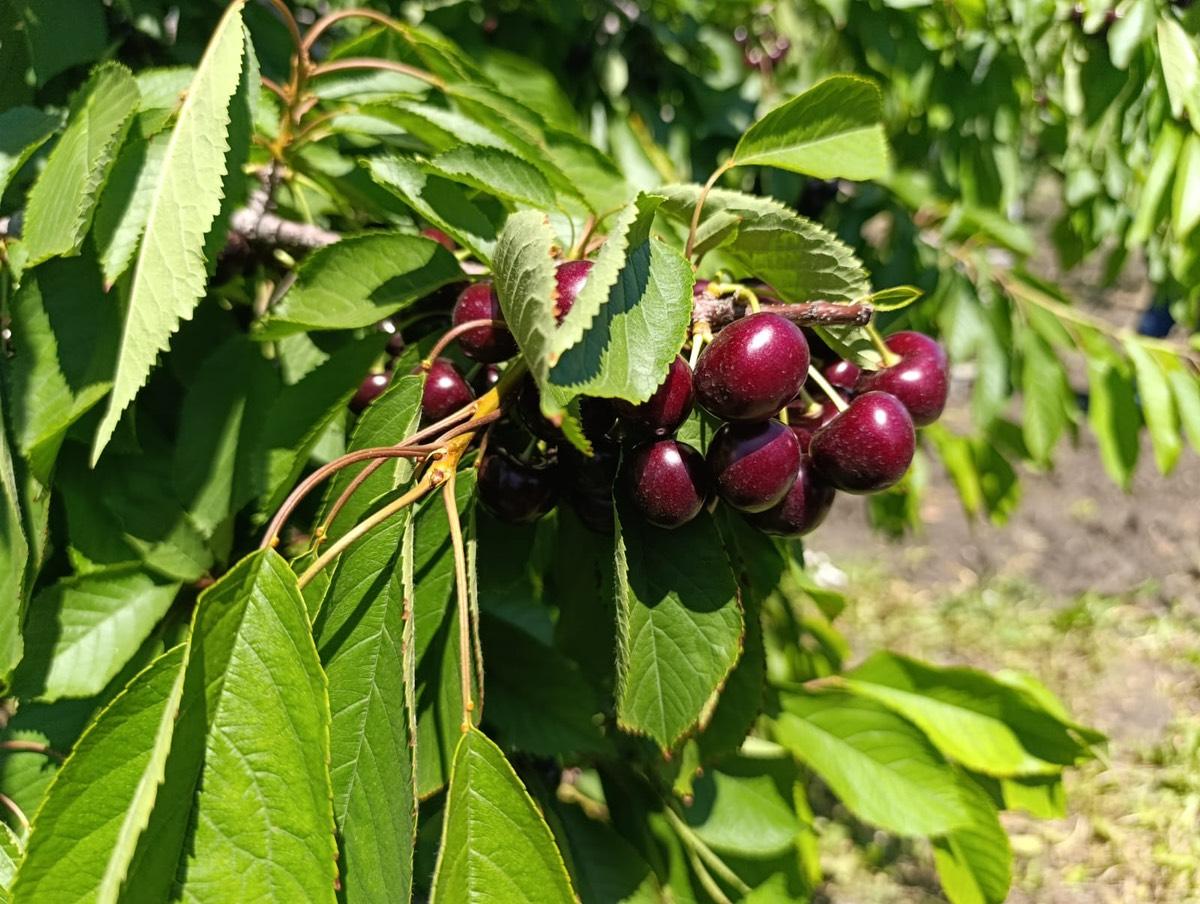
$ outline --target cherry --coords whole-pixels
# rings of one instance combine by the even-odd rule
[[[544,416],[541,411],[540,394],[532,377],[526,375],[516,399],[515,413],[518,419],[532,435],[548,443],[565,443],[565,437],[561,429]],[[584,434],[591,440],[603,440],[615,424],[616,412],[611,400],[586,397],[580,400],[579,413]]]
[[[679,527],[695,518],[703,508],[709,493],[709,475],[702,455],[690,445],[671,439],[662,439],[635,450],[629,462],[628,483],[633,503],[650,524],[660,528],[671,529]]]
[[[771,508],[782,500],[796,477],[801,455],[800,443],[794,432],[776,419],[753,423],[725,423],[716,431],[709,446],[707,460],[714,479],[717,495],[732,507],[743,512],[758,512]]]
[[[554,310],[556,321],[560,324],[570,310],[583,287],[592,268],[594,262],[586,260],[571,260],[559,264],[556,269],[556,300]]]
[[[619,453],[616,446],[594,443],[592,456],[586,455],[568,442],[564,442],[559,445],[557,453],[560,464],[560,473],[564,487],[584,493],[611,499],[619,464]]]
[[[515,523],[528,523],[540,518],[552,509],[556,501],[557,491],[554,469],[548,464],[524,462],[501,450],[487,452],[478,464],[477,489],[480,501],[489,512],[500,520]]]
[[[843,412],[813,434],[809,450],[816,472],[838,489],[857,494],[877,492],[894,484],[903,476],[911,463],[915,450],[915,433],[912,419],[904,405],[895,396],[879,391],[869,391],[855,398]]]
[[[678,355],[671,365],[663,382],[648,400],[637,405],[624,400],[615,400],[614,405],[619,416],[636,429],[660,436],[672,434],[688,417],[693,407],[693,376],[687,361]]]
[[[808,451],[812,435],[820,428],[831,421],[837,415],[838,410],[834,404],[830,402],[818,403],[818,407],[810,411],[807,404],[796,403],[788,407],[788,425],[796,436],[804,453]]]
[[[474,360],[486,363],[495,363],[513,357],[518,351],[516,341],[506,328],[494,326],[481,326],[458,335],[458,345],[464,355]],[[456,326],[469,321],[489,319],[496,321],[504,320],[492,281],[486,280],[468,286],[458,295],[452,314],[452,322]]]
[[[861,369],[851,361],[843,360],[838,361],[825,367],[822,372],[827,381],[834,387],[848,391],[853,391],[861,375]]]
[[[603,496],[574,491],[568,493],[567,497],[571,508],[584,526],[595,533],[612,536],[615,529],[615,514],[611,494]]]
[[[493,364],[487,364],[479,370],[473,379],[473,388],[477,396],[486,392],[498,383],[502,372],[500,368]]]
[[[745,515],[749,523],[766,533],[786,537],[799,537],[809,533],[821,524],[831,509],[835,495],[835,489],[817,476],[807,455],[802,455],[794,483],[781,502],[766,511]]]
[[[388,335],[386,350],[387,354],[393,358],[398,357],[403,353],[406,343],[394,319],[389,317],[378,322],[377,327],[380,331]]]
[[[443,231],[435,227],[428,227],[420,230],[420,235],[436,242],[448,250],[452,252],[456,250],[456,246],[452,238]]]
[[[448,416],[473,400],[475,396],[470,387],[450,360],[438,357],[430,366],[422,394],[422,412],[424,420],[428,422],[436,422]]]
[[[390,373],[370,373],[363,381],[349,402],[350,409],[356,413],[360,413],[373,401],[383,393],[390,383]]]
[[[862,392],[879,391],[888,393],[899,399],[908,410],[916,427],[926,426],[936,421],[945,407],[949,390],[949,374],[947,357],[941,345],[931,338],[918,332],[906,331],[895,334],[887,339],[887,347],[902,357],[898,363],[878,371],[862,373],[855,390]]]
[[[697,402],[713,415],[724,420],[759,421],[771,417],[797,396],[805,380],[810,359],[808,345],[800,328],[780,315],[769,313],[756,313],[735,321],[721,330],[701,354],[694,375],[694,386]]]

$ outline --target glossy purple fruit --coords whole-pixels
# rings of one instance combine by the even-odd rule
[[[817,473],[838,489],[857,494],[877,492],[896,483],[908,469],[915,451],[915,432],[912,420],[906,408],[894,395],[872,390],[856,397],[845,411],[813,434],[809,451]]]
[[[565,437],[561,429],[541,413],[540,394],[532,377],[526,376],[517,395],[515,407],[516,417],[532,435],[548,443],[565,443]],[[592,442],[604,442],[615,424],[616,412],[612,400],[586,397],[579,401],[579,415],[584,433]]]
[[[367,376],[349,402],[349,406],[353,412],[360,413],[368,405],[384,392],[390,382],[390,373],[372,373]]]
[[[494,363],[508,359],[516,355],[518,348],[513,336],[504,326],[481,326],[458,335],[457,342],[462,353],[473,360],[488,363]],[[472,320],[490,320],[503,322],[504,318],[491,279],[467,286],[458,296],[452,314],[452,323],[456,326]]]
[[[839,360],[827,366],[822,370],[822,374],[832,386],[850,392],[854,390],[862,372],[860,368],[851,361]]]
[[[916,427],[926,426],[936,421],[944,410],[949,390],[949,375],[948,362],[944,349],[932,338],[918,332],[904,331],[893,335],[886,340],[889,348],[902,358],[898,363],[878,371],[862,373],[856,388],[861,392],[879,391],[888,393],[899,399],[908,410]]]
[[[422,415],[425,422],[436,422],[448,416],[473,400],[475,396],[469,385],[455,367],[452,362],[444,358],[438,358],[432,364],[428,372],[422,395]]]
[[[756,313],[735,321],[722,329],[701,354],[694,375],[694,389],[697,402],[715,417],[731,421],[760,421],[773,416],[797,396],[804,382],[809,364],[808,346],[801,329],[787,319],[773,313]]]
[[[435,227],[428,227],[421,230],[420,234],[425,237],[437,242],[450,251],[456,251],[456,246],[453,239],[443,231]]]
[[[480,461],[477,477],[477,490],[480,501],[489,512],[500,520],[515,523],[527,523],[537,520],[552,509],[557,499],[556,477],[552,466],[521,461],[502,451],[489,451]]]
[[[788,407],[788,426],[797,437],[803,452],[807,452],[813,435],[816,431],[828,423],[837,415],[838,411],[835,405],[829,402],[819,403],[815,409],[811,410],[807,404],[798,402]]]
[[[555,275],[557,292],[554,311],[557,322],[561,323],[573,305],[579,293],[582,289],[593,266],[593,262],[586,260],[573,260],[561,263],[557,266]]]
[[[703,508],[709,494],[709,476],[703,456],[690,445],[670,439],[662,439],[633,451],[628,468],[628,482],[631,498],[636,508],[648,522],[657,527],[671,529],[679,527],[695,518]]]
[[[693,407],[693,376],[687,361],[678,355],[671,365],[663,382],[647,401],[636,405],[623,400],[616,400],[614,404],[619,416],[639,432],[662,436],[670,435],[686,420]]]
[[[586,455],[568,442],[562,442],[557,449],[560,480],[564,488],[611,499],[619,465],[619,451],[617,447],[594,442],[592,455]]]
[[[707,459],[717,494],[731,507],[744,512],[758,512],[771,508],[783,499],[796,475],[801,457],[800,443],[794,432],[776,419],[753,423],[725,423],[714,434],[708,449]]]
[[[816,475],[808,455],[802,455],[794,483],[782,500],[773,507],[762,512],[746,515],[748,522],[765,533],[785,537],[798,537],[808,534],[822,523],[832,507],[835,495],[834,488]]]

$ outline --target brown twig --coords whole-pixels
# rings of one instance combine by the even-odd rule
[[[759,311],[778,314],[801,326],[816,325],[864,325],[869,322],[873,314],[873,308],[867,304],[838,303],[823,301],[811,301],[792,304],[760,304]],[[695,299],[693,307],[693,322],[705,321],[714,328],[719,328],[745,315],[748,307],[733,297],[715,298],[705,295]]]
[[[25,740],[6,740],[0,742],[0,750],[11,752],[24,752],[37,753],[61,762],[65,760],[65,755],[40,742]]]
[[[310,70],[309,77],[314,79],[323,76],[342,71],[369,69],[389,71],[405,75],[427,83],[439,89],[445,89],[446,85],[443,80],[429,72],[399,62],[373,57],[339,59],[317,65]]]
[[[453,327],[440,337],[438,341],[424,358],[422,364],[426,366],[434,361],[449,344],[465,333],[475,329],[489,327],[502,329],[506,332],[510,331],[505,321],[486,318],[482,318],[463,322]]]
[[[0,805],[9,810],[16,818],[21,825],[24,833],[28,833],[30,829],[30,824],[28,819],[23,811],[10,797],[3,793],[0,793]]]

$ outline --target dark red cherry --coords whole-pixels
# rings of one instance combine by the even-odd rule
[[[556,477],[552,466],[542,463],[537,464],[520,461],[504,451],[488,451],[480,461],[477,477],[477,490],[480,501],[489,512],[500,520],[515,523],[527,523],[539,519],[553,508],[557,497]]]
[[[561,442],[557,451],[560,479],[564,488],[611,499],[619,464],[619,452],[617,446],[593,443],[593,454],[589,456],[580,451],[568,442]]]
[[[663,382],[647,401],[636,405],[623,400],[615,400],[614,405],[619,416],[638,431],[661,436],[672,434],[687,418],[693,407],[693,381],[692,372],[686,360],[678,355],[671,365]]]
[[[931,338],[918,332],[904,331],[893,335],[886,340],[889,348],[902,359],[892,366],[873,372],[863,372],[857,384],[857,390],[862,392],[879,391],[888,393],[899,399],[908,410],[916,427],[926,426],[936,421],[944,410],[949,390],[949,373],[947,356],[941,345]]]
[[[421,230],[420,234],[425,237],[437,242],[447,249],[452,252],[456,250],[456,245],[452,238],[443,231],[435,227],[428,227]]]
[[[717,494],[731,507],[744,512],[759,512],[770,508],[782,500],[796,476],[801,456],[800,443],[794,432],[776,419],[753,423],[725,423],[716,431],[708,448],[707,459]]]
[[[817,473],[838,489],[857,494],[876,492],[896,484],[908,469],[915,451],[915,433],[912,419],[904,405],[893,395],[872,390],[856,397],[847,408],[813,435],[809,452]]]
[[[473,378],[472,383],[473,388],[477,396],[481,395],[490,389],[498,383],[502,372],[500,368],[493,364],[488,364],[479,369]]]
[[[735,321],[722,329],[701,354],[694,375],[694,388],[697,402],[717,418],[734,421],[760,421],[773,416],[797,396],[804,382],[809,364],[808,346],[801,329],[787,319],[773,313],[756,313]]]
[[[475,396],[467,382],[448,359],[438,358],[432,364],[428,372],[422,395],[422,415],[425,422],[436,422],[448,416],[473,400]]]
[[[557,322],[561,323],[573,305],[579,293],[582,289],[593,266],[593,262],[586,260],[573,260],[560,263],[556,269],[556,288],[557,292],[554,311]]]
[[[703,508],[709,493],[709,476],[703,456],[690,445],[670,439],[662,439],[633,451],[628,468],[628,484],[633,503],[648,522],[657,527],[671,529],[679,527],[695,518]]]
[[[780,503],[762,512],[745,515],[750,523],[765,533],[786,537],[799,537],[809,533],[821,524],[831,509],[835,495],[835,489],[817,476],[807,455],[802,455],[794,483]]]
[[[460,334],[457,339],[460,350],[467,358],[486,363],[495,363],[512,357],[519,351],[512,335],[505,327],[493,326],[482,326]],[[467,286],[458,296],[452,314],[452,323],[456,326],[472,320],[490,320],[503,322],[504,318],[491,279]]]
[[[861,373],[861,369],[851,361],[840,360],[823,368],[822,374],[832,386],[850,392],[854,390]]]
[[[797,437],[803,452],[807,453],[813,433],[821,427],[828,423],[837,415],[838,411],[835,405],[829,402],[819,403],[811,410],[807,404],[798,402],[788,407],[788,426]]]
[[[377,324],[377,328],[382,332],[388,335],[388,339],[386,347],[386,351],[388,355],[394,358],[400,356],[404,351],[406,344],[394,319],[390,318],[386,318]]]
[[[562,443],[566,441],[562,430],[541,413],[540,393],[532,377],[526,375],[516,400],[515,413],[519,420],[532,435],[548,443]],[[593,442],[603,442],[615,424],[616,412],[611,399],[584,397],[579,401],[579,415],[584,433]]]
[[[350,401],[349,406],[353,412],[360,413],[368,405],[384,392],[390,382],[390,373],[370,373],[364,380]]]

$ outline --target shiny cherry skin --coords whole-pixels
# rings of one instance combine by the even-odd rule
[[[561,263],[557,266],[555,274],[556,282],[556,298],[554,310],[557,323],[561,323],[574,304],[577,297],[582,289],[593,266],[593,262],[586,260],[574,260]]]
[[[456,250],[456,246],[452,238],[443,231],[435,227],[428,227],[420,230],[420,235],[436,242],[452,252]]]
[[[873,493],[894,485],[907,471],[915,451],[915,431],[911,417],[903,404],[893,395],[871,390],[855,398],[846,409],[813,434],[809,452],[817,473],[836,488],[855,494]]]
[[[942,346],[930,337],[917,332],[905,331],[893,335],[886,340],[888,348],[900,356],[901,360],[892,366],[873,372],[863,372],[855,388],[861,392],[880,391],[889,393],[899,399],[908,410],[915,426],[920,427],[934,423],[940,416],[945,407],[949,390],[949,376],[948,359]]]
[[[350,401],[349,406],[353,412],[360,413],[373,401],[383,393],[390,383],[390,373],[370,373],[364,380]]]
[[[438,358],[432,364],[428,372],[422,395],[422,415],[425,422],[436,422],[448,416],[473,400],[475,396],[470,386],[458,371],[452,362],[444,358]]]
[[[694,388],[697,402],[713,416],[730,421],[761,421],[774,415],[797,396],[805,380],[810,359],[808,345],[800,328],[781,316],[771,313],[756,313],[735,321],[722,329],[701,354],[694,375]]]
[[[490,364],[506,360],[516,355],[518,350],[515,340],[507,328],[500,326],[481,326],[460,334],[457,339],[459,348],[465,356],[473,360]],[[491,280],[485,280],[466,287],[458,296],[452,312],[452,324],[457,326],[472,320],[490,320],[503,322],[504,318]]]
[[[687,418],[693,409],[693,374],[687,362],[682,356],[678,356],[671,365],[663,382],[648,400],[636,405],[623,400],[616,400],[614,404],[619,416],[637,432],[663,436],[671,435]]]
[[[830,384],[836,388],[850,392],[854,390],[862,372],[860,368],[851,361],[840,360],[823,368],[822,374]]]
[[[796,403],[788,407],[788,426],[797,437],[803,452],[808,451],[813,433],[831,421],[838,413],[836,406],[827,401],[810,411],[808,404]]]
[[[529,433],[541,440],[553,444],[566,444],[566,439],[561,429],[541,413],[540,394],[532,377],[526,376],[516,398],[515,409],[516,417]],[[585,435],[594,442],[604,442],[615,424],[616,414],[612,400],[586,397],[579,400],[579,413],[582,427]]]
[[[707,459],[717,493],[724,502],[741,512],[759,512],[773,507],[784,498],[798,472],[801,454],[800,443],[794,432],[776,419],[753,423],[734,422],[723,424],[714,434],[707,453]]]
[[[503,451],[487,451],[479,464],[477,476],[477,492],[481,503],[497,519],[512,523],[528,523],[538,520],[553,508],[557,499],[557,482],[553,467],[549,465],[523,462]]]
[[[671,439],[663,439],[641,447],[633,452],[628,467],[628,486],[634,506],[649,523],[659,528],[674,529],[688,523],[700,513],[709,495],[709,476],[703,456],[690,445]]]
[[[807,455],[803,455],[794,482],[781,502],[763,512],[745,515],[748,522],[765,533],[782,537],[795,538],[808,534],[822,523],[831,509],[835,495],[834,488],[817,476]]]

